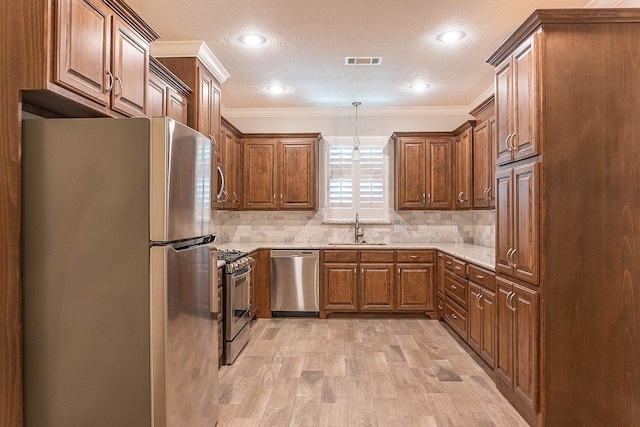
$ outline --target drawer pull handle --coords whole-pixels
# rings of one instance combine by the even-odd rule
[[[454,313],[452,313],[451,316],[453,319],[457,319],[459,317]]]
[[[481,279],[485,278],[484,277],[483,275],[476,275],[476,278]]]
[[[446,264],[448,265],[452,265],[452,262],[451,261],[447,261]]]
[[[451,289],[454,290],[458,289],[457,288],[457,286],[455,285],[451,285]]]
[[[459,266],[455,266],[456,271],[457,270],[461,270],[461,267]]]
[[[417,255],[410,255],[410,258],[415,259],[417,259],[421,256]]]

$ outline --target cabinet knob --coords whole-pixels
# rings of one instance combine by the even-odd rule
[[[456,290],[457,288],[457,286],[452,284],[451,287],[452,290]]]
[[[457,319],[459,317],[454,313],[452,313],[451,316],[453,319]]]

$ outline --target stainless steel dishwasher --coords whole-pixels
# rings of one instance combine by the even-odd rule
[[[270,250],[271,270],[271,310],[273,316],[316,316],[319,312],[319,250]]]

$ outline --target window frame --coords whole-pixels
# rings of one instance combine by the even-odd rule
[[[363,147],[374,146],[382,147],[382,173],[380,177],[382,182],[382,199],[380,208],[369,208],[361,206],[360,193],[361,175],[360,167],[363,161],[352,163],[353,169],[351,174],[353,191],[351,208],[331,207],[330,199],[331,193],[331,146],[344,146],[353,147],[353,137],[347,136],[323,137],[325,143],[324,158],[324,192],[323,197],[325,210],[324,215],[324,221],[331,223],[353,223],[357,211],[360,221],[367,223],[386,223],[390,221],[389,207],[391,190],[389,179],[389,173],[391,162],[388,152],[388,136],[359,136],[361,151]],[[362,154],[361,159],[366,158]]]

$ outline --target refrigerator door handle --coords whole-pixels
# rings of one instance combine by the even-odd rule
[[[218,193],[217,194],[217,201],[221,201],[222,195],[224,194],[225,182],[224,174],[221,167],[219,166],[218,165],[217,170],[219,175],[221,179],[221,187]]]

